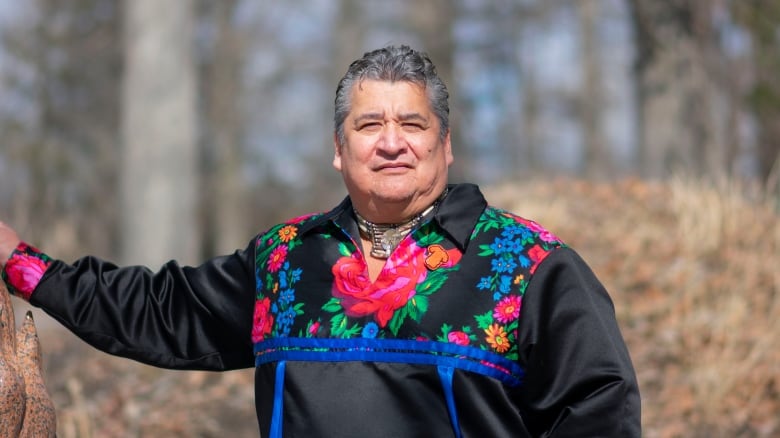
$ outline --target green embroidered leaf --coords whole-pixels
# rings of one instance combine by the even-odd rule
[[[426,313],[429,307],[429,297],[421,295],[415,295],[410,302],[413,302],[413,306],[420,315],[413,318],[419,322],[422,315]]]
[[[322,310],[327,312],[334,313],[343,310],[341,304],[340,300],[334,297],[322,306]]]
[[[389,323],[388,327],[394,335],[397,335],[400,328],[404,321],[408,315],[408,311],[406,306],[398,309],[394,314],[392,318]]]
[[[479,247],[481,251],[477,254],[480,256],[489,256],[494,254],[493,250],[491,249],[490,245],[484,244],[480,244]]]
[[[346,329],[347,319],[344,313],[338,313],[331,318],[331,334],[336,337],[340,336],[344,333]]]
[[[414,239],[420,247],[426,247],[443,241],[443,236],[436,232],[430,229],[426,226],[419,229],[412,234]]]
[[[350,257],[352,253],[351,254],[350,247],[348,247],[344,242],[340,242],[342,243],[339,243],[338,248],[340,254],[345,257]]]
[[[414,297],[408,301],[404,307],[409,317],[418,322],[421,315],[416,305],[416,297]]]
[[[452,330],[452,326],[446,323],[444,323],[443,325],[442,323],[441,331],[445,338]]]
[[[491,309],[485,313],[481,315],[475,315],[475,319],[477,322],[477,326],[482,329],[486,329],[494,322],[493,317],[493,313]]]
[[[452,270],[442,269],[438,269],[431,272],[427,275],[426,280],[416,287],[416,291],[418,295],[429,295],[438,290],[443,284],[447,279],[447,274]]]
[[[265,289],[270,292],[272,292],[274,288],[275,281],[273,276],[267,273],[266,278]]]
[[[288,247],[288,252],[299,246],[303,243],[301,240],[296,238],[292,240],[287,243]]]
[[[360,327],[356,322],[355,324],[347,330],[345,330],[341,337],[345,338],[349,338],[354,337],[362,332],[362,327]]]
[[[304,311],[302,310],[304,306],[304,303],[297,303],[293,308],[296,314],[296,315],[300,315],[304,314]]]

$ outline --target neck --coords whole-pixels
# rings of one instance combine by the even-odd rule
[[[403,239],[419,224],[426,215],[433,211],[440,201],[445,196],[447,189],[430,205],[421,212],[402,222],[396,223],[375,223],[368,220],[363,217],[354,209],[361,235],[370,241],[372,246],[371,255],[378,258],[386,259]]]

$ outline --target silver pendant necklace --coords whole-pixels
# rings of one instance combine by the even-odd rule
[[[447,193],[447,188],[441,196],[431,205],[422,212],[414,216],[406,222],[391,224],[379,224],[369,221],[361,216],[353,207],[355,213],[360,231],[365,237],[369,239],[372,245],[370,254],[374,257],[383,259],[387,259],[400,242],[421,222],[423,218],[434,209]]]

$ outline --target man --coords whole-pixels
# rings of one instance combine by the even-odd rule
[[[339,84],[335,101],[334,166],[342,174],[349,196],[330,212],[303,216],[275,226],[253,238],[246,249],[187,268],[170,261],[156,274],[143,267],[119,267],[91,256],[69,264],[51,258],[25,243],[8,226],[0,226],[0,259],[7,260],[3,274],[10,288],[101,350],[166,368],[224,370],[255,366],[256,408],[262,436],[392,437],[640,436],[640,402],[635,374],[606,291],[578,255],[536,223],[488,205],[476,185],[447,185],[447,170],[452,161],[446,89],[427,56],[402,45],[369,52],[351,65]]]

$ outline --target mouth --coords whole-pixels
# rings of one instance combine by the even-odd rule
[[[378,171],[400,171],[410,169],[413,167],[409,164],[401,163],[387,163],[376,167],[375,170]]]

